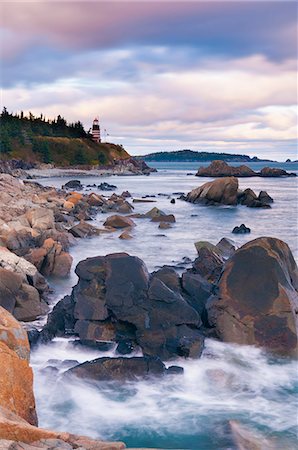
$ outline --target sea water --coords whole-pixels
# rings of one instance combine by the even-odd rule
[[[71,365],[101,356],[113,356],[115,351],[101,352],[78,348],[71,339],[56,339],[49,344],[40,346],[32,353],[31,361],[35,374],[35,390],[40,426],[89,435],[96,438],[122,440],[130,447],[151,447],[169,449],[191,449],[204,450],[235,449],[228,425],[229,420],[235,420],[283,440],[292,448],[296,448],[297,405],[297,365],[295,361],[274,359],[259,349],[222,343],[207,339],[202,359],[196,360],[181,359],[167,364],[177,364],[184,367],[184,375],[172,375],[161,380],[130,382],[120,387],[109,383],[94,383],[82,381],[64,383],[62,373]],[[239,178],[240,188],[251,187],[257,194],[261,189],[266,191],[275,199],[271,209],[257,209],[240,206],[209,207],[190,204],[178,199],[178,192],[186,192],[212,179],[194,177],[198,163],[163,163],[157,165],[158,172],[147,176],[87,177],[79,178],[84,185],[105,181],[117,185],[116,194],[128,189],[135,198],[153,194],[154,203],[134,203],[136,213],[143,213],[155,206],[176,216],[176,222],[170,230],[159,230],[157,224],[145,219],[135,219],[137,226],[132,230],[133,239],[128,241],[119,239],[120,232],[110,233],[87,239],[82,239],[70,250],[74,260],[73,269],[80,260],[93,256],[104,255],[115,252],[125,252],[142,258],[151,272],[164,265],[180,265],[184,257],[194,259],[197,254],[193,243],[204,239],[215,244],[223,237],[234,239],[239,246],[250,240],[260,236],[274,236],[288,243],[296,259],[298,255],[297,234],[297,180],[293,178]],[[74,270],[66,280],[50,279],[54,291],[51,300],[53,304],[70,292],[77,279]],[[69,178],[54,178],[37,180],[46,185],[61,187]],[[242,223],[251,228],[250,235],[232,235],[231,230]],[[102,226],[108,214],[98,214],[92,224]],[[282,165],[277,166],[294,172],[298,169],[296,164]],[[264,164],[255,163],[247,165],[258,171]],[[170,203],[171,198],[177,199],[175,204]]]

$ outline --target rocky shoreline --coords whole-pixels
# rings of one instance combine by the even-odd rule
[[[132,157],[122,160],[115,160],[113,165],[105,166],[83,166],[57,167],[52,164],[31,163],[21,160],[14,159],[5,161],[0,159],[0,173],[4,173],[24,179],[48,178],[53,177],[83,177],[92,176],[96,177],[111,176],[149,175],[153,172],[156,172],[156,169],[151,168],[143,161]]]
[[[115,347],[117,352],[113,358],[102,357],[67,368],[62,376],[72,379],[121,382],[172,375],[182,376],[183,368],[170,363],[178,358],[200,358],[206,337],[243,345],[252,345],[263,348],[274,355],[287,358],[297,357],[298,269],[289,247],[281,240],[269,237],[257,238],[238,248],[233,241],[223,238],[215,245],[208,242],[196,242],[197,257],[188,268],[179,273],[172,267],[166,265],[150,274],[142,259],[127,253],[114,253],[85,259],[76,266],[78,282],[70,294],[59,301],[50,313],[48,275],[67,277],[73,261],[68,249],[79,239],[121,230],[121,239],[131,239],[138,219],[150,220],[165,229],[176,222],[175,216],[154,208],[144,214],[136,212],[130,193],[103,195],[96,192],[80,193],[80,183],[75,181],[59,190],[42,186],[34,181],[23,181],[8,174],[0,174],[0,361],[5,370],[1,374],[0,401],[0,448],[27,450],[59,448],[67,450],[78,448],[85,450],[126,448],[123,443],[109,443],[78,436],[36,428],[37,420],[29,359],[30,351],[28,336],[32,347],[50,341],[55,337],[73,337],[82,347],[99,349]],[[189,193],[183,200],[210,205],[222,204],[267,207],[271,198],[266,192],[258,196],[250,190],[239,192],[237,178],[224,178],[204,185]],[[31,329],[28,334],[17,320],[29,323],[48,314],[47,323],[40,329]],[[89,221],[99,212],[110,213],[102,228],[94,227]],[[235,435],[247,432],[234,422],[231,426]],[[10,379],[15,381],[11,389]],[[137,352],[143,356],[133,356]]]

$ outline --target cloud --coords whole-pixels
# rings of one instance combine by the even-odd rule
[[[150,150],[171,149],[186,147],[197,149],[243,151],[254,154],[258,151],[268,154],[288,149],[289,153],[294,153],[295,128],[292,105],[297,103],[296,59],[297,47],[296,2],[244,1],[177,2],[163,1],[129,2],[121,1],[101,2],[44,2],[6,2],[1,4],[3,27],[0,35],[2,56],[1,77],[4,104],[12,111],[31,111],[36,114],[45,113],[49,118],[61,113],[70,121],[81,119],[88,129],[94,115],[100,115],[104,124],[116,142],[122,143],[135,153],[144,153]]]

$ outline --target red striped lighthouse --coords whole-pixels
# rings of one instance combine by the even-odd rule
[[[93,122],[92,129],[92,137],[93,141],[98,143],[101,142],[100,130],[99,119],[96,117]]]

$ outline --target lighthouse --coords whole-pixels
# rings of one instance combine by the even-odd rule
[[[92,139],[93,141],[98,143],[101,142],[100,131],[99,119],[96,117],[93,122],[92,129]]]

